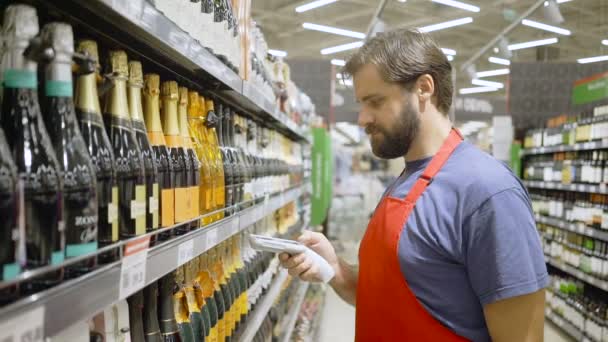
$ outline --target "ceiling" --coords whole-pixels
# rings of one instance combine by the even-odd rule
[[[261,28],[271,49],[286,50],[289,58],[346,59],[353,50],[322,56],[320,50],[328,47],[357,41],[359,39],[303,29],[301,24],[305,22],[336,27],[359,32],[366,32],[380,0],[343,0],[302,13],[296,13],[295,8],[313,0],[253,0],[253,17]],[[408,0],[404,2],[389,0],[381,18],[389,29],[426,26],[465,17],[473,17],[473,23],[437,31],[432,33],[441,47],[454,49],[457,53],[452,63],[458,71],[463,63],[478,51],[536,2],[535,0],[484,0],[461,0],[466,3],[480,7],[480,11],[475,13],[425,0]],[[608,46],[602,45],[601,41],[608,38],[608,0],[572,0],[558,4],[565,21],[554,25],[570,30],[572,34],[567,36],[519,25],[506,36],[510,44],[555,37],[559,38],[559,43],[550,45],[550,53],[543,55],[538,53],[537,48],[531,48],[514,51],[511,61],[518,62],[545,60],[560,62],[574,62],[579,58],[608,55]],[[488,62],[488,57],[497,55],[490,49],[475,62],[476,71],[482,71],[506,67]],[[468,78],[461,72],[457,76],[457,88],[472,87]],[[538,9],[528,19],[550,24],[544,17],[542,9]],[[483,78],[492,81],[505,82],[508,75]],[[493,93],[485,93],[491,96],[504,96],[504,90]]]

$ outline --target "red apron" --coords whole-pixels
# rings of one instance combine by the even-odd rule
[[[356,303],[356,341],[425,341],[434,342],[465,341],[467,340],[457,335],[432,317],[419,302],[409,287],[400,267],[398,256],[398,247],[400,236],[417,200],[431,183],[435,176],[461,141],[463,136],[453,128],[447,139],[404,199],[385,196],[377,208],[368,226],[359,251],[359,272]]]

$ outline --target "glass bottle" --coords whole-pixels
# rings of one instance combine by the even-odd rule
[[[181,341],[178,326],[175,319],[174,306],[174,300],[173,296],[176,285],[175,281],[176,277],[175,272],[171,272],[163,277],[159,281],[159,298],[160,304],[159,313],[159,318],[158,318],[160,325],[162,340],[165,342],[177,342]]]
[[[134,342],[144,342],[145,340],[143,318],[142,320],[143,314],[144,298],[143,291],[141,290],[135,293],[126,299],[129,307],[129,321],[131,341]]]
[[[183,266],[184,278],[184,283],[182,288],[187,306],[187,310],[189,314],[190,323],[195,341],[201,341],[205,340],[206,330],[206,324],[202,313],[196,298],[194,287],[193,270],[192,263],[188,263]]]
[[[21,272],[21,264],[19,254],[20,231],[18,224],[20,220],[20,195],[22,191],[17,181],[17,168],[12,158],[3,130],[0,127],[0,215],[3,219],[0,222],[0,281],[6,281],[14,279]],[[4,305],[17,299],[19,294],[17,286],[12,286],[7,288],[0,290],[0,305]]]
[[[183,290],[184,278],[184,267],[179,267],[175,273],[175,279],[176,283],[174,288],[173,299],[174,316],[179,330],[179,335],[182,342],[195,342],[195,336],[192,327],[186,303],[186,297]]]
[[[162,341],[160,328],[158,318],[158,282],[153,282],[143,289],[144,300],[144,305],[143,322],[145,338],[145,342],[160,342]]]
[[[219,120],[215,112],[213,100],[206,100],[201,97],[201,101],[205,100],[205,104],[204,109],[207,111],[203,113],[203,119],[207,128],[207,135],[210,146],[213,151],[216,173],[217,176],[215,186],[216,184],[215,198],[217,209],[224,209],[227,205],[226,201],[225,203],[226,185],[223,162],[223,161],[216,131],[216,127]],[[216,219],[220,219],[225,216],[225,212],[219,212]]]
[[[215,285],[208,268],[207,258],[206,254],[202,254],[198,258],[199,269],[195,279],[195,288],[200,306],[205,308],[209,316],[209,325],[210,327],[207,333],[210,342],[219,341],[219,325],[221,317],[219,311],[220,305],[216,302],[216,298],[214,297],[215,289]]]
[[[188,195],[190,203],[190,210],[189,219],[194,219],[202,214],[200,207],[199,189],[201,182],[200,172],[201,166],[198,158],[195,152],[188,123],[188,89],[185,87],[179,87],[179,105],[178,109],[180,132],[183,139],[183,143],[189,167],[187,171],[187,175]],[[200,225],[198,220],[190,223],[190,229],[195,229],[201,226]]]

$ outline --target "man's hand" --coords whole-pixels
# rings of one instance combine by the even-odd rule
[[[288,269],[290,275],[298,277],[303,280],[311,282],[321,282],[320,272],[319,268],[310,257],[303,253],[291,256],[286,253],[281,253],[279,256],[282,266]],[[320,233],[305,231],[298,239],[298,241],[310,248],[326,260],[337,274],[339,270],[339,260],[332,245],[326,237]]]

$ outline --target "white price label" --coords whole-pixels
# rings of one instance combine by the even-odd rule
[[[35,308],[10,319],[0,324],[0,341],[5,342],[44,342],[44,321],[45,309],[43,305]]]
[[[131,202],[131,219],[136,219],[146,213],[146,203],[141,201],[133,200]]]
[[[606,191],[606,185],[605,183],[601,183],[599,186],[599,188],[600,192],[605,193]]]
[[[178,267],[193,259],[194,257],[194,242],[193,240],[189,240],[180,244],[178,248],[178,252],[177,265]]]
[[[233,235],[239,232],[240,216],[236,215],[230,222],[230,235]]]
[[[156,198],[151,196],[150,198],[149,196],[149,213],[152,214],[158,211],[159,207],[159,200]]]
[[[139,239],[127,244],[125,248],[125,255],[122,262],[120,280],[120,284],[119,299],[124,299],[145,286],[147,256],[150,237]]]
[[[218,229],[215,228],[208,231],[207,234],[206,238],[207,248],[210,248],[214,246],[218,243]]]
[[[108,203],[108,222],[111,223],[115,221],[118,217],[118,206],[113,203]]]

